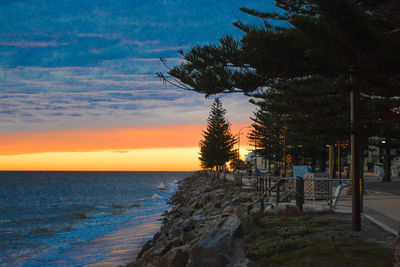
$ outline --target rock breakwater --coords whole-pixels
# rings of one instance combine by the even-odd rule
[[[172,266],[176,267],[185,266],[197,267],[204,266],[210,267],[217,266],[251,266],[255,264],[245,257],[243,246],[243,235],[240,217],[245,216],[245,212],[237,212],[242,204],[254,201],[258,196],[253,192],[241,192],[240,187],[224,183],[222,179],[203,172],[198,172],[193,175],[179,182],[178,190],[171,199],[172,209],[164,214],[163,224],[159,232],[143,246],[135,261],[127,265],[127,267],[146,266]]]

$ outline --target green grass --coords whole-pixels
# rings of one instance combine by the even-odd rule
[[[342,232],[348,228],[348,222],[338,219],[326,218],[322,215],[309,215],[290,217],[266,216],[259,215],[242,220],[245,237],[246,255],[251,259],[255,261],[262,266],[392,266],[392,259],[387,250],[377,245],[368,243],[363,240],[352,237],[347,238]]]

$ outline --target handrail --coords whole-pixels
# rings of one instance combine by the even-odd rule
[[[242,206],[247,205],[253,205],[255,204],[263,198],[264,198],[267,193],[268,193],[278,185],[281,180],[281,178],[277,178],[279,179],[267,190],[253,202],[251,203],[241,203],[236,209],[233,213],[233,214],[237,214],[236,213]]]
[[[291,194],[295,191],[296,191],[296,190],[295,186],[294,188],[290,189],[286,194],[281,197],[281,199],[282,201],[286,199]]]

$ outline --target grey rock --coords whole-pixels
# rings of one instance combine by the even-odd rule
[[[224,201],[226,202],[224,202],[219,206],[223,209],[230,204],[229,201]]]
[[[234,240],[242,235],[241,224],[240,219],[236,216],[232,215],[224,219],[215,220],[213,224],[207,229],[205,229],[205,235],[194,245],[190,254],[188,265],[193,267],[202,266],[212,267],[213,266],[226,266],[233,256]]]
[[[261,211],[259,207],[253,207],[250,211],[250,215],[254,215],[260,213]]]
[[[189,258],[189,254],[187,250],[188,249],[183,249],[179,247],[172,250],[167,253],[161,258],[159,262],[159,266],[172,267],[185,267],[187,263]]]
[[[233,211],[233,208],[230,206],[226,206],[223,210],[223,214],[230,213],[234,212]]]
[[[243,257],[241,258],[237,261],[232,264],[233,265],[227,265],[230,267],[230,266],[235,267],[256,267],[257,265],[256,263],[245,257]]]

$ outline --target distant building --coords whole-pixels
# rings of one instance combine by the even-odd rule
[[[251,151],[247,156],[246,160],[248,168],[250,168],[253,173],[255,173],[257,169],[261,171],[262,172],[267,172],[268,170],[268,160],[267,160],[263,157],[259,151]]]
[[[385,141],[385,138],[375,137],[371,137],[370,140],[370,145],[369,145],[365,155],[364,172],[368,175],[379,176],[383,176],[383,171],[384,163],[383,165],[384,155],[384,150],[382,146]],[[399,176],[400,166],[400,148],[392,148],[390,152],[392,157],[392,161],[391,166],[392,176]],[[398,144],[395,145],[398,146]]]

